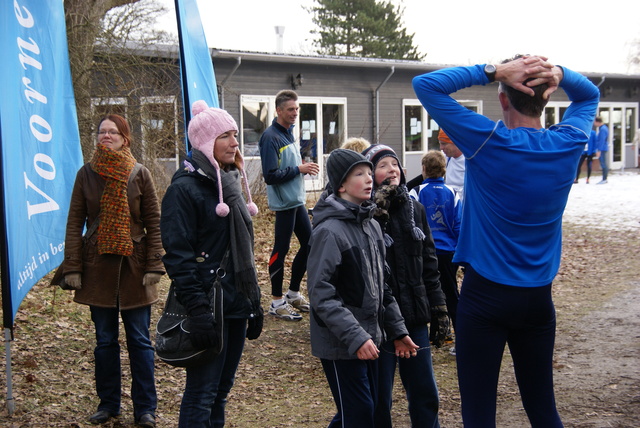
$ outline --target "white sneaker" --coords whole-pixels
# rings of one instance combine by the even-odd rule
[[[269,308],[269,314],[281,319],[289,321],[300,321],[303,317],[297,313],[294,309],[289,303],[285,302],[284,304],[277,307],[274,307],[272,303]]]
[[[288,304],[292,306],[297,310],[301,312],[309,312],[310,310],[310,305],[308,301],[300,294],[295,298],[289,298],[288,295],[285,295],[285,300]]]
[[[607,184],[608,182],[608,180],[601,180],[601,181],[596,184]]]

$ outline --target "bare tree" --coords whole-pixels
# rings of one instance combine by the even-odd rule
[[[168,11],[156,0],[64,0],[65,7],[70,60],[83,155],[86,161],[91,158],[95,144],[95,127],[100,117],[108,113],[117,113],[127,117],[131,125],[134,138],[133,154],[151,170],[161,195],[176,167],[176,160],[185,152],[177,132],[181,126],[181,101],[180,95],[177,40],[166,32],[157,29],[156,20]],[[126,100],[123,104],[113,103],[115,99]]]
[[[632,70],[640,70],[640,38],[637,38],[630,43],[628,61]]]
[[[64,0],[65,7],[69,53],[83,152],[85,159],[91,155],[94,144],[93,133],[97,114],[102,114],[108,111],[93,108],[92,99],[114,97],[126,97],[129,121],[140,119],[140,97],[144,95],[174,93],[178,74],[177,57],[167,58],[168,44],[176,44],[166,32],[154,29],[157,18],[168,11],[155,0]],[[159,49],[165,49],[161,54]]]

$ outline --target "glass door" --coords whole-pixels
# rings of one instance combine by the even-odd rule
[[[346,100],[341,98],[321,98],[299,97],[300,110],[298,120],[296,137],[300,144],[300,149],[303,162],[314,162],[319,164],[320,170],[318,176],[305,175],[306,191],[321,192],[324,188],[326,182],[325,163],[330,152],[336,148],[340,147],[346,138]]]
[[[298,119],[299,123],[297,127],[299,135],[297,139],[300,143],[300,151],[303,163],[310,162],[318,163],[318,145],[322,138],[322,129],[318,126],[321,120],[319,113],[319,103],[313,102],[314,103],[299,100],[300,109]],[[314,176],[308,174],[304,175],[305,181],[305,187],[307,191],[317,191],[323,189],[323,184],[321,179],[322,175]]]

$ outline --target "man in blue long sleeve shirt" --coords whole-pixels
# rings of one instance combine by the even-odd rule
[[[461,229],[454,261],[467,267],[458,305],[456,339],[458,373],[462,402],[462,414],[465,427],[495,426],[497,381],[505,344],[509,345],[524,406],[533,427],[562,427],[553,392],[552,362],[555,333],[555,311],[551,297],[551,284],[560,264],[563,213],[580,155],[588,138],[599,100],[599,91],[588,79],[568,69],[551,65],[544,57],[524,56],[500,64],[450,68],[418,76],[413,81],[414,90],[429,114],[455,142],[466,158],[466,182]],[[495,80],[500,83],[498,96],[505,120],[496,122],[461,106],[450,94],[467,87],[487,84]],[[549,97],[560,86],[572,101],[561,122],[546,129],[541,126],[541,117]]]
[[[275,317],[289,321],[298,321],[302,319],[298,311],[309,312],[309,303],[300,292],[300,285],[306,270],[308,243],[311,233],[311,226],[306,205],[306,194],[304,184],[304,174],[318,175],[319,165],[312,162],[302,163],[299,144],[298,145],[292,132],[299,113],[298,95],[292,90],[283,90],[278,93],[275,100],[277,116],[261,136],[259,146],[263,176],[267,185],[267,193],[269,208],[275,212],[275,222],[274,245],[269,262],[269,272],[272,288],[272,301],[268,312]],[[299,241],[300,247],[293,261],[292,266],[290,285],[287,293],[283,297],[284,262],[290,247],[290,240],[294,232]]]
[[[596,128],[596,151],[599,152],[599,160],[602,171],[602,180],[596,184],[604,184],[608,183],[609,159],[609,138],[608,140],[609,132],[608,126],[604,123],[602,118],[597,116],[594,123]]]

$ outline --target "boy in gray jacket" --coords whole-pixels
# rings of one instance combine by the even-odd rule
[[[311,236],[307,272],[311,309],[310,326],[312,354],[320,359],[337,407],[337,412],[328,427],[373,427],[377,393],[377,360],[380,352],[379,345],[390,338],[395,339],[395,355],[405,358],[416,356],[418,347],[410,338],[398,306],[385,280],[385,249],[383,235],[377,222],[372,220],[374,204],[369,201],[373,185],[372,164],[360,154],[349,150],[335,149],[327,160],[327,172],[333,193],[318,202],[314,209],[314,229]]]

